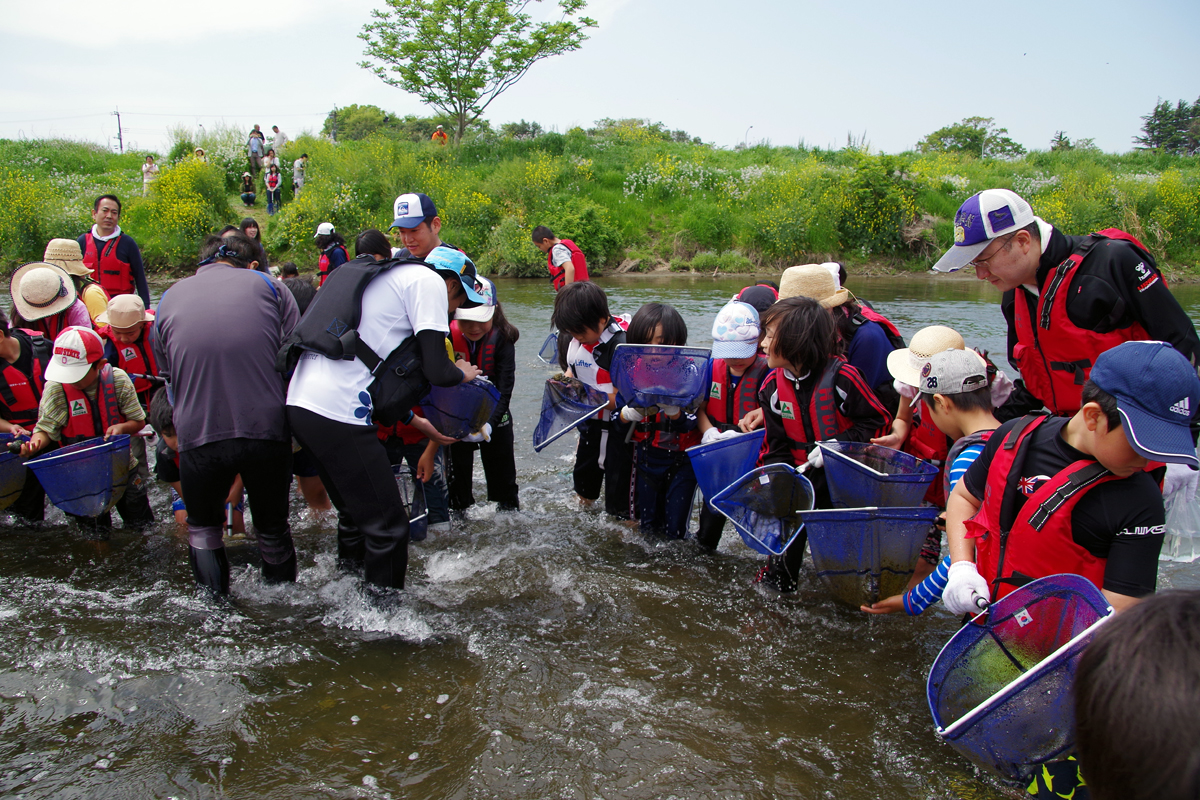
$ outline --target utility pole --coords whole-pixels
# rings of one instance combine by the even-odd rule
[[[120,151],[121,154],[123,154],[123,142],[121,124],[119,109],[111,113],[116,116],[118,121],[118,136]]]

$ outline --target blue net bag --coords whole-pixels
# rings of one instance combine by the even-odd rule
[[[533,448],[538,452],[593,416],[608,403],[608,395],[575,379],[560,374],[546,380],[539,420],[533,434]]]
[[[84,517],[96,517],[108,511],[124,494],[130,466],[130,436],[118,435],[106,441],[102,438],[91,439],[64,447],[28,460],[26,466],[33,470],[51,502],[66,513]]]
[[[1031,582],[991,605],[988,612],[962,628],[943,648],[931,668],[926,693],[937,732],[960,753],[979,766],[1024,787],[1042,764],[1065,757],[1074,747],[1074,721],[1071,689],[1078,659],[1100,625],[1115,613],[1093,583],[1077,575],[1053,575]]]
[[[18,499],[24,487],[27,473],[27,469],[20,456],[9,452],[7,447],[16,438],[10,433],[1,433],[0,438],[0,510],[8,508]],[[28,441],[25,439],[17,439],[17,441]]]
[[[929,486],[939,474],[938,468],[909,454],[879,445],[867,443],[833,441],[820,443],[832,502],[834,506],[846,508],[881,507],[914,507],[920,505]]]
[[[476,378],[468,382],[449,387],[431,387],[429,394],[420,402],[421,410],[438,431],[447,437],[459,439],[478,431],[487,423],[500,399],[499,390],[487,380]]]
[[[940,511],[932,507],[911,508],[862,508],[809,511],[802,515],[815,568],[819,577],[835,598],[855,608],[904,592],[912,575],[929,528]]]
[[[424,493],[424,484],[416,479],[407,464],[397,464],[392,467],[404,506],[409,519],[409,538],[413,541],[423,541],[427,536],[428,527],[427,520],[427,508]]]
[[[686,452],[690,459],[698,486],[711,507],[711,499],[753,468],[757,462],[766,430],[760,429],[752,432],[689,448]]]
[[[791,467],[783,464],[772,464],[752,470],[713,497],[710,504],[730,520],[749,547],[765,555],[780,555],[789,546],[803,526],[802,512],[812,509],[815,497],[811,483]]]
[[[616,347],[609,370],[615,387],[628,405],[638,408],[667,405],[694,407],[706,396],[709,389],[710,351],[702,348],[656,345],[622,344]]]
[[[552,331],[544,340],[538,352],[538,358],[546,364],[557,365],[558,361],[558,354],[557,352],[559,335],[557,331]]]

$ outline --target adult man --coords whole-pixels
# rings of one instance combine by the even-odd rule
[[[121,202],[115,195],[104,194],[94,200],[92,216],[95,223],[90,232],[79,236],[77,240],[83,255],[83,262],[91,271],[92,277],[104,290],[110,298],[117,295],[135,293],[142,298],[144,304],[149,306],[150,298],[140,250],[133,238],[122,232],[119,224],[122,208]]]
[[[293,295],[279,282],[247,267],[258,251],[245,234],[232,233],[224,238],[210,236],[202,246],[200,266],[195,275],[175,283],[163,296],[156,313],[154,350],[160,376],[167,379],[174,401],[173,421],[177,436],[181,485],[188,514],[190,557],[196,581],[218,597],[229,592],[229,566],[222,539],[225,501],[235,475],[241,475],[248,494],[265,580],[272,582],[295,581],[296,558],[288,521],[288,495],[291,476],[291,442],[284,411],[285,380],[273,367],[281,343],[300,319]]]
[[[441,242],[440,235],[442,224],[435,205],[428,195],[420,193],[408,193],[398,196],[394,203],[394,220],[389,229],[398,229],[399,235],[404,247],[396,253],[394,257],[423,259],[438,246],[446,246],[458,250],[454,245]]]
[[[294,195],[300,194],[305,182],[305,177],[308,160],[308,153],[302,153],[300,157],[294,162],[293,169],[293,187]]]
[[[438,144],[445,146],[448,140],[448,136],[443,129],[443,125],[438,124],[435,131],[431,136],[431,141]]]
[[[261,131],[259,125],[256,124],[249,135],[247,143],[248,155],[253,175],[256,176],[261,169],[262,163],[261,164],[265,149],[265,136]]]
[[[271,127],[274,135],[272,145],[272,146],[277,152],[281,152],[288,142],[290,140],[285,133],[281,131],[279,127],[276,125]]]
[[[531,238],[535,246],[547,255],[550,278],[556,292],[573,282],[589,280],[586,259],[583,253],[572,240],[556,238],[552,230],[545,226],[538,226],[533,229]]]

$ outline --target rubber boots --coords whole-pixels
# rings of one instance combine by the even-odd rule
[[[265,583],[272,584],[295,582],[297,574],[297,561],[294,551],[287,560],[279,564],[271,564],[264,560],[262,564],[262,576]]]
[[[199,549],[195,547],[189,546],[189,558],[196,581],[200,586],[209,590],[214,599],[220,599],[228,595],[230,580],[230,568],[225,548],[211,549]]]

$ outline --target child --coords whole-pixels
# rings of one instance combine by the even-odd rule
[[[698,426],[705,444],[715,441],[724,434],[738,431],[747,414],[759,408],[758,391],[769,370],[766,357],[758,352],[759,312],[746,302],[730,301],[717,315],[713,325],[712,368],[709,396],[698,412]],[[706,501],[701,508],[697,541],[704,549],[716,551],[724,528],[725,516],[712,511]]]
[[[500,511],[519,511],[518,486],[516,480],[513,425],[509,407],[515,383],[515,346],[520,333],[506,318],[498,300],[494,284],[486,278],[478,277],[479,292],[486,299],[482,305],[467,309],[459,308],[449,326],[455,360],[464,360],[476,365],[500,392],[501,398],[484,430],[449,446],[449,507],[461,511],[475,503],[472,488],[474,450],[479,449],[486,479],[488,500],[497,502]]]
[[[611,430],[611,411],[615,408],[616,394],[608,371],[615,348],[625,341],[628,316],[615,317],[610,313],[606,293],[591,281],[570,283],[556,294],[551,324],[561,332],[560,338],[571,337],[566,348],[566,372],[585,384],[609,395],[609,404],[597,413],[597,417],[581,426],[573,475],[574,489],[585,506],[599,497],[602,483],[604,484],[606,511],[621,519],[631,519],[631,460],[629,448],[624,443],[623,431]]]
[[[621,421],[635,425],[633,437],[636,442],[636,500],[641,529],[644,535],[680,539],[685,536],[692,498],[696,487],[696,480],[686,449],[700,443],[701,436],[695,408],[664,407],[643,409],[626,406],[621,411]],[[686,346],[687,328],[678,311],[671,306],[658,303],[647,303],[635,314],[628,328],[627,343],[638,344]]]
[[[77,297],[75,285],[70,275],[60,268],[46,262],[34,262],[18,268],[9,283],[14,326],[39,331],[52,341],[68,326],[92,327],[92,321],[85,305]]]
[[[383,444],[390,464],[394,467],[403,464],[407,465],[414,479],[422,482],[428,517],[426,530],[441,532],[448,530],[450,521],[444,459],[440,446],[411,424],[399,422],[389,427],[377,422],[377,436]],[[425,537],[415,530],[410,530],[410,538],[414,541],[420,541]],[[412,410],[415,416],[425,416],[419,406],[414,406]]]
[[[954,442],[948,453],[943,490],[947,495],[978,456],[993,432],[1000,424],[993,415],[991,390],[987,382],[987,367],[981,356],[969,350],[950,349],[932,356],[920,372],[922,403],[939,430]],[[880,614],[903,610],[910,615],[917,615],[941,597],[950,563],[949,557],[940,558],[941,534],[935,527],[933,544],[923,549],[914,580],[919,582],[903,595],[896,595],[860,609],[867,613]]]
[[[1159,486],[1146,468],[1150,461],[1200,466],[1190,424],[1200,404],[1200,381],[1188,360],[1165,342],[1131,340],[1100,354],[1082,391],[1082,408],[1071,417],[1025,417],[1002,424],[950,495],[946,513],[951,562],[943,601],[954,615],[975,612],[977,599],[997,600],[1030,580],[1057,573],[1074,573],[1091,580],[1119,613],[1155,590],[1166,515]]]
[[[885,431],[893,419],[859,372],[835,353],[836,334],[832,317],[818,302],[806,297],[791,297],[772,305],[761,317],[762,346],[772,370],[761,387],[758,398],[765,415],[766,434],[762,462],[804,466],[815,491],[817,508],[827,508],[831,505],[818,442],[830,440],[865,442]],[[757,580],[783,593],[794,592],[807,538],[803,531],[781,557],[771,556]]]
[[[44,389],[44,374],[52,355],[53,342],[38,331],[10,327],[4,312],[0,309],[0,432],[10,433],[15,437],[29,435],[37,420],[39,403]],[[8,509],[24,521],[39,522],[45,518],[45,493],[32,470],[27,470],[22,493]]]
[[[101,337],[90,328],[70,326],[55,340],[53,357],[46,369],[46,384],[39,408],[39,417],[30,441],[21,446],[21,456],[26,457],[38,453],[57,440],[66,445],[101,436],[106,439],[121,434],[134,435],[145,426],[145,413],[138,401],[132,382],[124,371],[105,362]],[[130,469],[126,490],[116,506],[126,524],[131,527],[143,527],[152,524],[154,519],[147,497],[147,487],[136,469]],[[105,514],[97,518],[75,518],[83,527],[106,538],[112,521]]]

